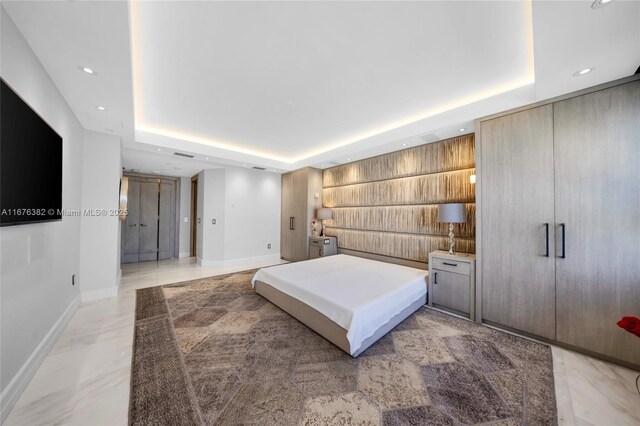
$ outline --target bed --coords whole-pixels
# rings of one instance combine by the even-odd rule
[[[252,280],[255,291],[297,319],[352,356],[356,357],[414,312],[426,303],[427,283],[427,271],[348,255],[341,254],[311,260],[263,268],[256,273]]]

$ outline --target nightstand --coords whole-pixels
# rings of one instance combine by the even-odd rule
[[[451,255],[447,251],[440,250],[429,253],[429,283],[428,306],[438,308],[475,320],[475,266],[476,258],[474,254],[458,253]]]
[[[321,237],[309,237],[309,259],[311,259],[333,255],[337,255],[337,237],[323,236]]]

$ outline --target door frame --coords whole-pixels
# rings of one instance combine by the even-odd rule
[[[197,174],[191,178],[191,190],[190,211],[191,209],[190,220],[191,223],[190,228],[190,257],[197,257],[197,221],[198,199],[198,176]]]
[[[124,171],[123,176],[129,177],[129,180],[134,180],[150,182],[158,182],[158,186],[161,180],[169,181],[173,181],[176,195],[175,200],[175,237],[173,243],[173,257],[179,259],[180,219],[180,202],[181,194],[180,177],[160,175],[136,172]],[[121,252],[124,253],[124,234],[122,231],[121,236]],[[121,263],[135,263],[133,262],[123,262],[121,253],[120,264]]]

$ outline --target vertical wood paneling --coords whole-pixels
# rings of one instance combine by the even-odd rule
[[[462,170],[402,178],[356,184],[352,185],[328,188],[323,190],[323,202],[326,207],[377,206],[452,203],[471,203],[475,202],[474,186],[470,182],[470,176],[475,173],[475,168]]]
[[[448,232],[448,224],[437,222],[437,205],[405,205],[401,206],[346,207],[340,208],[333,208],[333,219],[325,221],[325,225],[332,228],[378,231],[447,236]],[[475,207],[473,203],[465,204],[466,224],[454,224],[454,233],[458,236],[465,238],[474,238],[475,232]]]
[[[423,175],[455,170],[473,168],[475,163],[474,156],[474,135],[470,134],[434,143],[419,146],[335,167],[324,171],[323,176],[323,184],[324,188],[390,179],[402,177]]]
[[[470,176],[475,173],[474,153],[474,135],[463,136],[371,158],[325,170],[323,174],[323,205],[333,209],[333,220],[325,222],[327,235],[337,236],[339,248],[422,262],[427,262],[429,253],[434,250],[448,248],[448,225],[437,222],[437,203],[466,203],[466,224],[456,224],[454,230],[457,236],[457,251],[475,253],[475,185],[470,184]]]

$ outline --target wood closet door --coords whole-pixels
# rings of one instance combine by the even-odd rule
[[[139,261],[150,261],[158,259],[158,220],[159,182],[140,182],[140,226],[139,257]]]
[[[308,243],[309,229],[310,225],[308,215],[308,208],[309,204],[308,197],[308,169],[306,168],[293,172],[293,193],[292,216],[294,217],[293,224],[293,228],[292,261],[308,260]]]
[[[138,262],[139,258],[140,222],[139,224],[140,212],[140,182],[130,179],[128,184],[127,201],[127,214],[125,222],[123,223],[122,242],[122,263]]]
[[[556,190],[555,194],[556,220],[558,224],[565,223],[565,258],[556,257],[557,285],[557,340],[578,347],[635,364],[640,366],[640,339],[617,327],[616,322],[623,316],[640,316],[640,82],[636,81],[556,103],[554,107],[554,123]],[[562,246],[559,240],[556,256],[561,256]]]
[[[293,173],[282,174],[281,181],[281,237],[280,242],[281,254],[281,258],[288,260],[292,260],[293,252],[293,232],[290,228],[291,223],[293,198]]]
[[[174,253],[176,232],[176,182],[169,180],[161,180],[159,196],[159,210],[158,249],[158,260],[168,259],[178,257],[177,253]]]
[[[481,313],[484,320],[548,338],[555,338],[555,284],[553,230],[554,212],[553,133],[552,105],[548,105],[481,122],[481,213],[482,233],[481,237],[482,309]],[[546,257],[546,230],[545,224],[549,225],[549,257]]]

